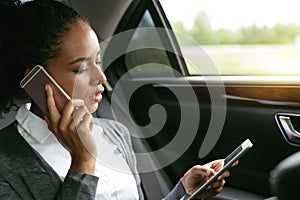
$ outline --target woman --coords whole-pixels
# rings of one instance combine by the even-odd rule
[[[0,58],[1,89],[2,93],[0,105],[1,112],[6,112],[16,105],[16,99],[24,100],[26,96],[19,86],[21,79],[37,64],[42,65],[47,71],[59,84],[71,98],[65,105],[63,111],[58,111],[54,98],[55,94],[50,84],[45,86],[49,116],[45,116],[33,101],[29,109],[24,104],[18,109],[15,122],[0,131],[0,197],[7,199],[120,199],[144,199],[139,176],[135,173],[125,173],[107,166],[96,158],[102,158],[107,154],[130,172],[136,172],[136,162],[132,149],[127,129],[119,123],[110,120],[96,119],[98,123],[96,125],[90,113],[96,111],[104,90],[102,84],[107,80],[99,66],[101,62],[99,42],[95,33],[86,20],[68,6],[55,1],[39,0],[17,5],[3,4],[0,9],[1,17]],[[218,160],[203,166],[195,166],[186,172],[182,178],[165,199],[179,199],[192,194],[208,177],[219,171],[222,166],[222,161]],[[224,178],[229,176],[228,170],[198,198],[207,198],[220,192],[225,182]]]

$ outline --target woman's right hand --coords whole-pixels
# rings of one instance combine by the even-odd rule
[[[85,105],[83,100],[75,99],[67,101],[64,108],[63,112],[60,114],[55,104],[55,101],[53,95],[53,91],[50,85],[46,85],[47,104],[49,112],[49,117],[44,116],[49,128],[53,133],[61,144],[71,153],[72,161],[70,169],[78,172],[83,173],[94,174],[96,158],[97,152],[95,142],[91,134],[91,130],[93,129],[94,122],[92,117],[90,113],[87,109]]]

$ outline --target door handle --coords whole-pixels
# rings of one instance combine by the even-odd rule
[[[287,142],[292,145],[299,146],[300,146],[300,134],[294,127],[291,121],[291,117],[299,117],[300,119],[300,115],[299,114],[281,113],[277,113],[275,116],[276,121],[278,126],[279,127],[282,134]]]

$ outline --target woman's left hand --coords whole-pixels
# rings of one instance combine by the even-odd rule
[[[202,165],[196,165],[189,169],[182,178],[182,183],[187,194],[191,195],[202,185],[212,176],[216,174],[217,172],[221,170],[224,164],[224,159],[219,159],[221,160],[216,160],[201,166]],[[210,185],[207,189],[198,196],[199,199],[205,199],[215,195],[221,192],[225,183],[225,178],[229,177],[230,176],[230,172],[228,170],[221,174],[215,182]],[[233,164],[235,167],[238,163],[238,161]]]

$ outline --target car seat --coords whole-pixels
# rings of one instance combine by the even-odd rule
[[[275,167],[271,172],[269,182],[270,180],[271,191],[276,195],[279,200],[289,200],[294,199],[298,197],[299,199],[299,192],[300,188],[298,182],[300,179],[300,151],[298,152],[293,154],[285,159],[275,166]]]

